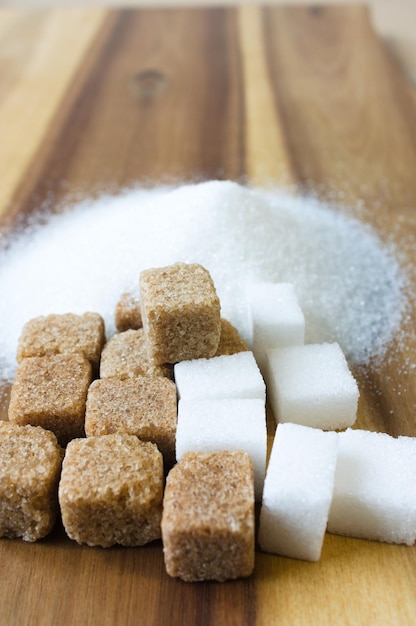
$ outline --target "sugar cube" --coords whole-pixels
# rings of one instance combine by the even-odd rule
[[[87,393],[92,377],[92,370],[90,362],[77,354],[58,354],[51,356],[24,358],[19,365],[12,385],[8,415],[10,421],[20,425],[30,424],[34,426],[41,426],[54,432],[61,445],[65,445],[71,439],[84,436],[84,425]]]
[[[223,355],[207,359],[196,359],[177,363],[174,367],[174,376],[176,383],[179,397],[184,399],[233,398],[259,398],[265,401],[266,392],[265,384],[252,352],[248,351],[229,355]]]
[[[334,495],[329,517],[328,529],[331,533],[392,543],[414,544],[416,537],[416,438],[403,436],[395,438],[383,433],[349,429],[339,434],[339,451],[335,478]]]
[[[294,286],[289,283],[254,283],[248,286],[247,292],[249,309],[251,319],[252,347],[255,357],[262,371],[266,371],[267,363],[267,349],[303,344],[305,335],[305,319],[297,298]]]
[[[322,343],[273,349],[268,352],[269,365],[266,379],[270,402],[277,422],[290,422],[328,430],[343,429],[352,425],[356,419],[359,392],[357,384],[349,368],[343,352],[337,343]]]
[[[234,354],[240,352],[248,351],[249,348],[245,340],[241,338],[237,329],[227,320],[221,317],[221,324],[220,341],[215,356],[228,355]]]
[[[180,400],[178,406],[178,418],[176,438],[176,457],[179,461],[186,452],[212,452],[224,450],[233,451],[243,450],[249,454],[254,466],[254,475],[256,499],[260,500],[263,487],[266,463],[267,441],[265,403],[262,399],[227,399],[195,400]]]
[[[116,305],[115,312],[115,324],[117,331],[122,332],[131,329],[136,330],[142,327],[142,320],[140,302],[138,298],[132,292],[124,292],[121,296]]]
[[[122,380],[115,378],[100,379],[93,382],[88,391],[85,419],[85,430],[87,437],[103,435],[116,432],[126,432],[136,436],[145,441],[150,441],[156,444],[163,455],[166,465],[171,465],[175,459],[175,441],[177,414],[177,399],[175,383],[164,377],[138,376],[134,378],[129,378]]]
[[[21,538],[26,541],[33,542],[46,536],[53,528],[58,512],[58,504],[57,489],[63,455],[63,451],[58,444],[54,434],[38,426],[21,426],[0,420],[0,537]]]
[[[88,312],[82,315],[77,315],[72,313],[58,314],[52,314],[31,319],[24,325],[18,342],[17,359],[19,363],[25,358],[47,356],[62,354],[79,354],[91,362],[92,366],[97,369],[103,344],[105,339],[105,327],[103,318],[98,313]]]
[[[298,559],[316,561],[320,558],[333,490],[338,443],[338,434],[295,424],[278,424],[265,479],[259,525],[259,543],[262,550]]]
[[[123,433],[115,433],[98,437],[74,440],[68,444],[63,464],[61,479],[59,485],[59,500],[64,528],[69,537],[80,544],[107,547],[117,544],[128,546],[142,545],[160,538],[160,527],[163,493],[163,466],[162,457],[155,444],[140,441],[136,436]]]
[[[140,275],[140,296],[143,326],[145,333],[149,358],[154,364],[175,363],[186,359],[207,358],[214,356],[219,344],[221,330],[220,303],[211,276],[205,268],[198,264],[177,263],[166,267],[143,270]]]
[[[100,365],[100,378],[116,377],[120,379],[135,377],[139,375],[162,376],[173,377],[173,367],[171,364],[155,365],[150,362],[148,357],[145,337],[143,329],[130,329],[113,335],[107,342],[102,351]]]
[[[188,452],[169,472],[166,482],[161,529],[166,570],[169,575],[187,581],[217,580],[221,581],[249,576],[254,570],[254,533],[255,529],[253,469],[251,460],[245,452],[229,452],[223,451],[214,453]]]

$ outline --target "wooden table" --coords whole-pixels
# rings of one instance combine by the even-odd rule
[[[365,216],[383,236],[411,246],[416,234],[416,113],[414,95],[372,30],[366,11],[361,7],[269,8],[244,6],[237,8],[146,10],[70,9],[33,12],[4,9],[0,11],[0,214],[4,226],[32,212],[46,201],[60,202],[69,193],[91,194],[105,186],[117,189],[131,183],[221,178],[265,185],[269,182],[288,184],[354,205],[360,200],[367,208]],[[416,549],[326,535],[321,562],[310,563],[257,553],[255,574],[249,579],[226,583],[185,584],[165,575],[160,543],[139,549],[96,549],[74,545],[59,528],[48,538],[32,546],[17,540],[0,540],[0,623],[4,625],[166,624],[281,625],[410,625],[416,623]],[[416,435],[416,371],[403,368],[406,356],[397,347],[395,361],[366,373],[356,371],[361,393],[357,426],[393,434]],[[404,350],[413,355],[416,345],[412,323]],[[409,260],[415,266],[414,245]]]

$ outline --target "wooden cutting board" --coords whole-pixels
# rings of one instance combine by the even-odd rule
[[[49,202],[53,206],[71,194],[90,195],[104,187],[116,190],[128,184],[221,178],[259,184],[294,184],[296,188],[350,204],[364,203],[366,219],[380,230],[381,236],[409,249],[416,234],[416,98],[374,34],[367,13],[362,7],[269,8],[244,6],[239,8],[137,10],[74,9],[33,12],[0,10],[0,213],[4,228]],[[109,625],[164,624],[321,626],[339,624],[382,626],[416,624],[416,549],[326,535],[321,562],[308,563],[257,552],[255,573],[250,579],[224,583],[187,584],[167,577],[160,543],[137,549],[97,549],[76,546],[59,528],[48,538],[32,546],[17,540],[0,540],[0,624],[5,625]],[[392,433],[416,436],[416,375],[404,367],[405,356],[416,349],[412,320],[405,345],[390,363],[366,374],[356,371],[361,393],[357,426]],[[409,259],[416,266],[414,247]]]

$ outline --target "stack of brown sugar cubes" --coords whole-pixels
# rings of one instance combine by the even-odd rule
[[[9,420],[17,424],[29,424],[43,427],[54,432],[61,445],[66,445],[72,438],[84,436],[84,426],[85,406],[88,389],[94,375],[97,371],[105,335],[104,322],[101,316],[95,313],[86,313],[81,316],[69,313],[61,315],[51,315],[34,318],[25,324],[20,337],[17,350],[18,367],[12,389],[9,410]]]
[[[254,474],[252,460],[246,452],[219,451],[210,453],[189,452],[172,468],[167,477],[161,526],[166,570],[170,575],[188,581],[209,579],[224,580],[250,575],[254,567]],[[150,359],[154,364],[175,363],[186,360],[208,359],[217,355],[221,342],[221,330],[226,329],[222,343],[226,351],[231,351],[232,327],[221,321],[219,300],[212,280],[207,270],[197,264],[189,265],[179,263],[169,267],[142,272],[140,279],[140,295],[143,323]],[[236,352],[242,347],[238,337]]]
[[[12,387],[9,408],[9,423],[2,424],[0,442],[1,500],[0,535],[11,537],[22,537],[30,542],[45,536],[52,529],[58,508],[56,494],[63,454],[62,447],[72,439],[84,436],[84,420],[87,392],[93,376],[97,370],[104,337],[104,324],[101,316],[93,312],[80,316],[72,314],[43,316],[30,320],[23,329],[18,345],[17,356],[18,366]]]
[[[51,315],[31,320],[23,328],[17,351],[18,368],[12,388],[8,424],[2,428],[0,442],[0,473],[11,471],[2,461],[10,439],[22,456],[21,470],[13,472],[14,495],[0,516],[0,536],[17,536],[34,542],[50,532],[59,502],[64,527],[69,537],[82,544],[106,547],[115,544],[137,546],[162,537],[167,573],[185,580],[224,579],[250,575],[254,566],[254,485],[252,461],[246,452],[188,453],[175,466],[175,446],[177,411],[177,392],[173,377],[173,365],[183,360],[201,359],[247,351],[248,347],[231,324],[220,317],[220,303],[209,271],[197,264],[177,263],[168,267],[145,270],[140,276],[140,299],[131,294],[123,294],[115,310],[116,334],[105,343],[104,321],[97,313]],[[35,449],[42,436],[54,450],[43,470],[48,479],[42,488],[51,507],[39,512],[39,501],[34,490],[25,494],[26,517],[10,515],[10,510],[22,511],[22,503],[17,495],[25,474],[35,475],[36,457],[25,450],[25,441],[33,439]],[[37,516],[49,520],[34,531],[34,521]],[[163,493],[164,475],[168,472],[166,487]],[[1,501],[7,497],[0,492]]]

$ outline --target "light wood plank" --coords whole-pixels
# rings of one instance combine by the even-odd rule
[[[257,582],[257,623],[263,625],[278,623],[284,626],[302,626],[306,624],[358,626],[373,625],[392,626],[399,623],[412,624],[416,609],[416,599],[413,580],[414,550],[401,546],[394,546],[335,536],[328,534],[325,539],[321,560],[317,563],[309,563],[278,557],[269,558],[265,555],[258,555],[260,577]]]
[[[0,134],[1,138],[0,157],[1,184],[0,189],[0,215],[5,211],[21,181],[22,174],[31,162],[74,75],[85,56],[92,39],[102,25],[106,10],[96,9],[82,9],[29,12],[3,9],[0,30],[1,55],[0,60]]]
[[[254,5],[244,5],[239,10],[240,43],[243,61],[245,106],[246,110],[246,139],[245,143],[246,155],[247,181],[253,185],[279,185],[290,188],[294,181],[291,169],[290,157],[285,141],[285,134],[281,125],[281,120],[275,107],[272,84],[269,79],[264,38],[262,15],[261,9]]]

